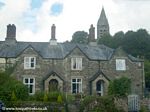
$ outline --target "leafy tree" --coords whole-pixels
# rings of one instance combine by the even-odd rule
[[[87,35],[88,37],[88,33],[84,31],[78,31],[73,34],[71,42],[73,43],[77,43],[86,44],[88,42]]]
[[[113,39],[111,35],[107,34],[104,35],[100,38],[98,40],[98,44],[103,44],[109,47],[112,47],[113,45],[112,39],[113,41]]]
[[[125,34],[125,38],[123,40],[123,47],[127,53],[128,52],[130,54],[132,54],[134,56],[144,56],[148,57],[147,51],[148,53],[150,49],[149,41],[150,43],[150,37],[146,30],[142,29],[139,29],[137,32],[129,31]]]
[[[126,77],[122,77],[118,79],[116,79],[110,82],[108,89],[108,93],[109,95],[113,95],[119,97],[123,97],[129,94],[131,90],[131,80]]]
[[[124,32],[120,31],[116,33],[115,33],[113,37],[112,46],[114,48],[116,48],[122,45],[122,41],[125,35],[124,36]]]

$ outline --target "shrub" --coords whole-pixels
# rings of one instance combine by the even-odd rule
[[[17,98],[14,91],[13,90],[11,97],[11,101],[17,101]]]
[[[23,84],[21,83],[23,82],[18,81],[9,75],[5,73],[0,73],[0,99],[4,101],[10,101],[12,96],[12,91],[14,91],[14,93],[18,100],[24,100],[28,98],[28,88]]]
[[[48,101],[48,97],[46,93],[44,95],[43,101],[46,102]]]
[[[128,95],[130,93],[131,89],[131,80],[125,77],[120,77],[122,78],[116,79],[110,82],[108,89],[108,93],[109,95],[113,95],[117,97],[124,97]]]
[[[35,93],[34,97],[36,101],[43,101],[44,95],[46,93],[39,91]]]
[[[110,96],[101,97],[87,96],[86,96],[82,102],[80,108],[80,112],[84,112],[82,111],[87,112],[124,112],[123,110],[119,110],[116,106],[114,102],[114,98]]]
[[[63,102],[62,97],[60,94],[57,99],[57,102],[61,104]]]
[[[57,99],[60,93],[58,92],[49,92],[48,95],[48,101],[53,102],[57,102]]]

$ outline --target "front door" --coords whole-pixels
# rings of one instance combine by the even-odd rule
[[[102,80],[98,80],[96,84],[96,89],[97,95],[102,96],[103,96],[103,91],[104,87],[103,87],[104,85],[104,81]]]
[[[58,81],[55,79],[51,79],[49,82],[49,92],[56,91],[58,91]]]

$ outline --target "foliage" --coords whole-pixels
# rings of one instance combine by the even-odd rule
[[[112,41],[113,39],[111,35],[107,34],[104,35],[100,38],[98,40],[98,44],[103,44],[109,47],[112,47],[113,46],[112,43],[113,45]]]
[[[48,101],[48,97],[46,92],[44,95],[43,101],[46,102]]]
[[[145,60],[144,64],[145,68],[145,78],[146,88],[150,89],[150,61],[149,60]]]
[[[11,97],[11,101],[17,101],[17,98],[14,91],[13,90]]]
[[[57,99],[57,102],[61,104],[63,102],[62,97],[60,94]]]
[[[122,46],[125,51],[130,54],[136,57],[138,56],[143,57],[147,58],[145,59],[150,59],[150,43],[149,45],[150,41],[150,36],[146,30],[144,29],[140,29],[135,32],[133,31],[129,31],[124,34],[122,31],[118,32],[113,36],[109,35],[105,35],[101,38],[97,40],[98,42],[98,44],[103,44],[107,46],[112,48],[116,48],[120,46]]]
[[[118,79],[114,79],[114,80],[110,82],[108,89],[108,93],[109,95],[113,95],[117,97],[124,97],[128,95],[130,93],[131,89],[131,80],[126,77],[122,77]]]
[[[43,100],[45,93],[44,92],[38,91],[33,95],[33,96],[36,101],[43,101],[44,99]]]
[[[120,31],[116,33],[115,33],[112,40],[113,45],[112,43],[112,48],[116,48],[122,45],[123,44],[122,41],[124,37],[125,33],[124,35],[124,32]]]
[[[117,109],[114,102],[114,98],[110,96],[101,97],[87,96],[86,97],[82,102],[81,105],[80,112],[84,112],[82,111],[87,112],[125,112],[122,110]]]
[[[57,101],[59,102],[60,101],[61,102],[60,100],[62,100],[63,101],[63,99],[66,99],[64,98],[64,95],[59,92],[56,92],[56,91],[55,92],[48,92],[48,93],[45,93],[45,92],[39,91],[35,93],[35,95],[32,96],[31,100],[35,100],[35,101],[44,101],[47,102],[48,101],[48,102],[57,102]],[[61,98],[60,98],[61,97]],[[59,100],[59,101],[58,100]]]
[[[84,107],[89,107],[87,106],[97,98],[93,96],[86,96],[82,102],[81,101],[80,112],[84,112],[82,111],[86,108]]]
[[[67,94],[66,97],[66,101],[69,103],[71,103],[75,101],[75,96],[71,94]]]
[[[88,42],[87,35],[88,37],[88,33],[84,31],[77,31],[73,34],[71,42],[74,43],[86,44]]]
[[[140,111],[138,112],[149,112],[149,111],[148,107],[147,107],[143,105],[142,104]]]
[[[28,88],[26,86],[21,83],[23,82],[18,81],[12,77],[10,77],[10,75],[3,72],[4,73],[0,73],[0,99],[4,101],[10,101],[12,97],[12,93],[13,91],[15,95],[18,100],[26,100],[28,97]]]
[[[49,92],[48,95],[48,100],[52,102],[56,102],[58,97],[60,93],[58,92]]]
[[[123,39],[123,46],[124,50],[130,54],[132,54],[134,56],[144,56],[148,58],[149,56],[147,55],[150,55],[146,52],[149,52],[150,48],[149,41],[150,43],[150,37],[146,30],[142,29],[139,29],[137,32],[129,31],[126,33],[124,38]]]

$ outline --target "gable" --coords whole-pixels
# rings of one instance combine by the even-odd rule
[[[70,57],[76,57],[76,56],[80,57],[84,57],[88,58],[81,50],[80,48],[76,46],[73,50],[72,48],[72,52],[71,50],[70,53],[67,55]]]
[[[100,70],[98,70],[89,80],[89,82],[91,82],[98,78],[99,77],[103,77],[109,81],[111,80]]]
[[[111,58],[116,58],[114,59],[119,58],[123,58],[128,59],[133,62],[142,62],[143,60],[135,57],[131,55],[126,53],[121,47],[120,47],[116,49]]]
[[[21,55],[24,55],[27,56],[25,55],[30,56],[40,55],[38,56],[43,57],[30,45],[28,46],[23,50],[19,53],[18,52],[17,57]]]

